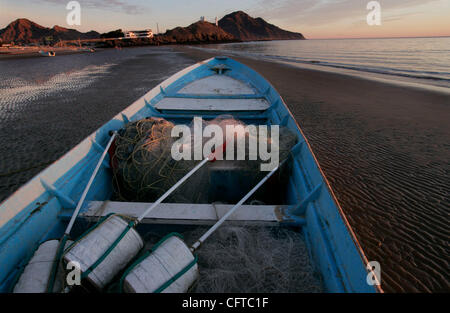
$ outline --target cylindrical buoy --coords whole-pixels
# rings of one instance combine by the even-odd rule
[[[63,258],[66,263],[73,262],[78,262],[82,276],[86,279],[96,288],[100,290],[114,278],[137,254],[143,247],[143,240],[130,224],[121,217],[117,215],[111,215],[69,248],[64,254]]]
[[[130,293],[151,293],[155,292],[172,293],[179,293],[186,292],[199,276],[197,260],[183,240],[175,235],[171,235],[159,244],[153,252],[135,265],[126,275],[123,280],[123,291]]]
[[[47,286],[50,274],[52,269],[59,244],[59,240],[49,240],[40,245],[27,265],[16,284],[13,290],[14,293],[45,293],[47,290]],[[58,269],[57,278],[54,285],[53,292],[59,292],[63,287],[61,283],[64,279],[64,271]],[[66,241],[66,247],[73,242],[71,241]]]

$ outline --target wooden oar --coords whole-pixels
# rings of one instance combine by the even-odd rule
[[[200,247],[201,244],[219,227],[226,221],[228,217],[232,214],[260,188],[281,166],[286,161],[284,161],[270,172],[254,187],[250,191],[232,208],[198,240],[194,243],[190,249],[192,253],[193,252]]]
[[[47,285],[47,292],[49,293],[53,291],[55,281],[57,272],[66,243],[70,235],[71,230],[87,195],[94,180],[105,158],[112,143],[117,135],[117,131],[114,131],[96,166],[79,200],[63,236],[60,241],[58,247],[55,257],[55,260],[49,278]]]
[[[214,162],[216,159],[218,154],[224,152],[226,147],[226,142],[221,145],[221,146],[202,161],[189,172],[174,185],[167,191],[157,200],[143,213],[138,218],[135,222],[135,226],[148,214],[155,208],[171,194],[175,190],[197,171],[202,167],[208,162]]]

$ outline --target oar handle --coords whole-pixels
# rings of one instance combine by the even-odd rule
[[[117,135],[117,131],[114,131],[96,166],[96,167],[89,180],[89,181],[84,190],[81,197],[78,202],[76,208],[66,229],[65,234],[70,234],[70,232],[77,217],[83,203],[92,184],[105,158],[112,143]]]
[[[146,216],[157,206],[163,201],[174,191],[181,185],[190,177],[203,166],[208,162],[214,162],[216,159],[218,154],[223,152],[226,146],[226,142],[225,142],[205,159],[202,161],[190,171],[174,185],[167,191],[158,199],[136,220],[135,225],[136,225]]]
[[[252,195],[274,174],[285,161],[284,161],[270,172],[251,190],[230,210],[215,224],[197,241],[194,243],[190,249],[193,253],[218,227],[219,227],[223,224],[228,217],[232,214]]]
[[[91,186],[106,155],[111,145],[118,132],[114,131],[102,155],[98,162],[94,171],[91,176],[89,181],[84,190],[81,197],[78,202],[75,210],[71,218],[63,236],[59,242],[57,250],[55,256],[53,265],[47,283],[47,292],[49,293],[53,292],[54,285],[58,268],[60,263],[64,248],[74,223],[77,217],[81,207]]]

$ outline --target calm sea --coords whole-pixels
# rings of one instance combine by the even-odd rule
[[[377,76],[381,77],[407,80],[450,88],[450,37],[443,37],[439,38],[416,38],[382,39],[356,39],[276,41],[223,44],[203,46],[201,49],[225,51],[229,53],[273,61],[285,62],[295,65],[314,67],[327,70],[340,69],[347,72],[367,76]]]

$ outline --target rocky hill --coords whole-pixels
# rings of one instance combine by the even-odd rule
[[[244,12],[238,11],[227,15],[219,21],[219,25],[222,29],[236,38],[242,41],[276,40],[295,40],[306,39],[301,33],[297,33],[284,30],[272,24],[268,23],[261,18],[253,18]]]
[[[305,39],[301,33],[297,33],[284,30],[263,20],[262,18],[253,18],[241,10],[227,15],[220,20],[217,26],[209,22],[201,21],[192,24],[186,27],[177,27],[171,30],[168,30],[165,34],[156,36],[152,39],[141,38],[123,41],[107,43],[114,46],[119,45],[123,46],[132,45],[163,44],[175,44],[218,43],[240,41],[281,40],[292,40]],[[43,43],[50,44],[63,40],[91,39],[103,37],[110,38],[123,37],[123,32],[119,30],[101,35],[94,31],[83,33],[73,29],[69,29],[58,26],[51,28],[44,27],[27,19],[17,19],[5,28],[0,31],[0,42],[6,43],[13,42],[16,44]]]
[[[177,27],[171,30],[169,30],[164,34],[156,38],[162,43],[178,43],[182,44],[187,43],[200,43],[223,42],[227,42],[236,41],[235,37],[225,31],[221,28],[209,22],[200,21],[190,25],[186,27]]]
[[[27,43],[40,42],[46,38],[47,38],[53,41],[64,40],[90,39],[99,37],[99,33],[92,31],[85,33],[83,33],[73,29],[69,29],[55,25],[53,28],[44,27],[27,19],[17,19],[11,23],[5,28],[0,31],[0,38],[2,42]]]

